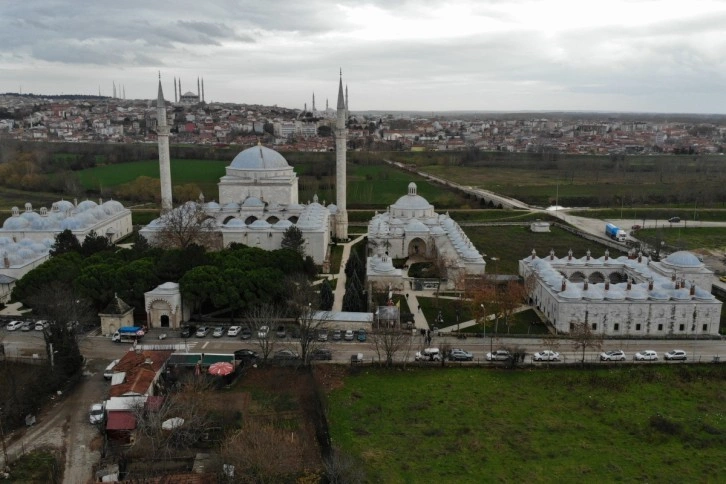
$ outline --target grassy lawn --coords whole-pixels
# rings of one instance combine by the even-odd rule
[[[38,449],[23,455],[10,465],[11,482],[25,483],[56,482],[60,482],[60,477],[63,472],[64,463],[62,461],[63,456],[58,451],[50,449]]]
[[[330,274],[337,274],[339,273],[343,252],[343,245],[338,244],[330,246]],[[334,283],[330,283],[332,284],[334,290]]]
[[[572,249],[575,256],[582,257],[587,249],[591,250],[593,257],[599,257],[603,255],[606,247],[576,236],[552,225],[550,233],[534,233],[524,226],[489,226],[485,227],[465,227],[465,232],[478,250],[486,256],[487,265],[486,272],[490,274],[518,274],[518,261],[528,256],[534,248],[540,258],[549,255],[550,249],[554,249],[557,256],[561,257],[567,254],[568,250]],[[610,257],[617,257],[625,254],[619,254],[611,248]],[[490,257],[497,257],[498,261],[492,261]]]
[[[514,335],[539,334],[548,334],[549,332],[546,325],[542,321],[533,309],[529,309],[515,314],[510,318],[510,323],[508,328],[504,321],[500,318],[497,334],[495,330],[496,326],[494,321],[489,322],[485,331],[483,325],[476,325],[461,330],[468,333],[483,333],[487,335],[495,334],[504,335],[510,334]]]
[[[680,207],[658,208],[645,207],[633,208],[626,207],[622,211],[618,208],[610,209],[574,210],[570,213],[571,215],[611,220],[626,219],[633,219],[641,221],[651,222],[655,220],[661,221],[667,226],[667,220],[676,216],[685,222],[686,226],[693,221],[715,221],[726,222],[726,210],[716,209],[694,209],[694,205],[689,207]]]
[[[638,231],[637,237],[645,241],[653,243],[657,243],[657,241],[664,241],[669,246],[678,248],[684,250],[691,250],[701,248],[726,248],[726,228],[709,227],[697,228],[680,228],[656,229],[646,229]]]
[[[387,371],[372,368],[346,379],[343,387],[329,395],[329,420],[333,443],[362,460],[369,482],[403,483],[418,482],[718,482],[726,472],[722,449],[726,443],[726,423],[723,412],[723,385],[726,378],[726,365],[697,366],[689,365],[657,365],[584,371],[571,369],[520,371],[491,370],[477,368],[417,369]]]

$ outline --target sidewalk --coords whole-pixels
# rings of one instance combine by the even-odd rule
[[[337,278],[337,283],[334,290],[334,297],[335,295],[332,311],[342,311],[343,299],[345,292],[345,287],[347,279],[345,272],[345,266],[350,256],[351,246],[363,239],[367,235],[363,234],[354,239],[339,245],[343,245],[343,252],[339,272]]]

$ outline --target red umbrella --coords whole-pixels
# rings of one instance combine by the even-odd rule
[[[218,362],[211,365],[208,370],[208,374],[219,376],[229,375],[234,371],[234,367],[232,363],[226,362]]]

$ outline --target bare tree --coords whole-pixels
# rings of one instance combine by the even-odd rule
[[[391,367],[397,353],[410,345],[411,341],[410,331],[404,331],[399,328],[386,325],[383,327],[378,327],[372,332],[371,337],[379,361],[385,361],[386,366]]]
[[[582,351],[582,355],[581,362],[584,367],[585,357],[585,351],[589,348],[599,350],[602,348],[603,340],[603,335],[592,330],[592,328],[590,324],[586,322],[579,322],[573,321],[571,324],[570,338],[574,347],[575,351]]]
[[[154,234],[154,244],[164,248],[185,248],[193,244],[203,246],[210,249],[221,248],[221,235],[216,231],[217,225],[216,220],[205,213],[201,205],[195,202],[187,202],[161,215],[160,222],[160,230]]]
[[[326,472],[326,476],[331,484],[356,484],[364,482],[366,477],[363,464],[355,459],[353,457],[337,448],[333,448],[329,455],[324,461]]]
[[[497,290],[496,293],[500,310],[507,328],[507,333],[509,333],[510,322],[510,318],[514,313],[527,299],[527,294],[525,286],[515,281],[509,281],[505,287]]]
[[[263,361],[267,361],[274,350],[276,345],[276,340],[272,332],[284,315],[284,310],[280,307],[268,304],[264,304],[252,308],[247,314],[246,318],[253,335],[257,342]]]
[[[319,311],[320,298],[308,278],[301,274],[286,278],[287,293],[291,296],[288,302],[288,314],[295,319],[299,327],[300,335],[300,356],[305,365],[309,364],[311,354],[319,345],[318,337],[321,331],[328,331],[331,312],[325,311]]]

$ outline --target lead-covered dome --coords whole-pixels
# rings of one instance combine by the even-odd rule
[[[703,266],[703,263],[693,254],[689,252],[685,251],[678,251],[671,254],[664,259],[664,264],[677,267],[690,268],[698,268]]]
[[[417,194],[417,185],[412,181],[408,186],[408,194],[400,197],[392,207],[393,209],[404,210],[408,210],[425,209],[423,210],[433,209],[433,206],[424,198],[418,195]]]
[[[242,151],[235,157],[230,165],[230,168],[248,170],[286,169],[290,167],[285,158],[279,153],[271,149],[265,147],[260,144]]]

